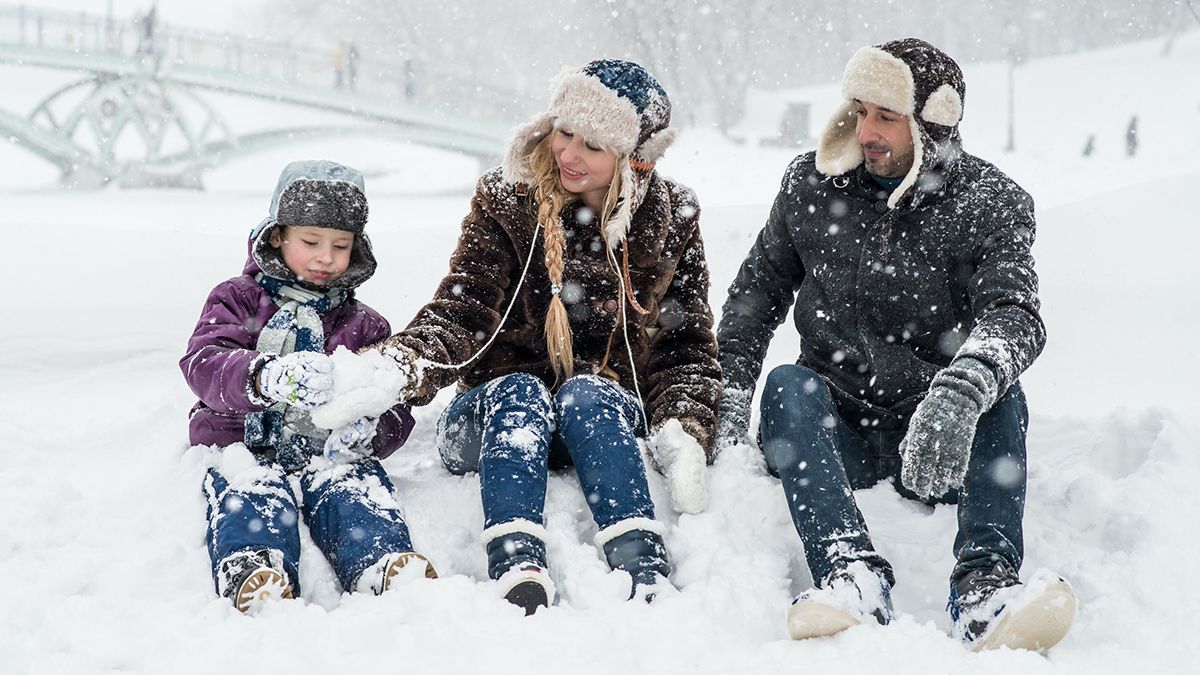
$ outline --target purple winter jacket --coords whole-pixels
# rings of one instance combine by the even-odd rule
[[[256,349],[259,332],[277,310],[269,295],[253,278],[261,269],[251,257],[246,264],[242,275],[221,283],[210,292],[180,365],[189,386],[200,399],[190,412],[189,439],[191,444],[224,446],[244,440],[244,415],[264,410],[274,403],[255,392],[254,381],[258,371],[273,356],[259,353]],[[326,353],[332,353],[338,345],[354,351],[391,336],[391,326],[379,313],[354,298],[352,290],[350,298],[322,316],[326,340]],[[405,443],[414,425],[409,406],[398,403],[380,417],[373,443],[375,457],[386,458]]]

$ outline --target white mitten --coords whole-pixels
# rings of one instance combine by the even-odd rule
[[[310,409],[325,403],[332,397],[334,388],[333,368],[335,363],[324,353],[305,351],[291,353],[269,360],[258,373],[259,388],[262,394],[270,399],[300,408]]]
[[[378,418],[366,417],[360,417],[345,426],[332,430],[324,445],[324,456],[332,462],[342,463],[351,462],[363,457],[368,457],[374,452],[371,442],[376,432]]]
[[[686,432],[678,419],[672,418],[663,423],[649,444],[654,460],[664,473],[674,510],[680,513],[700,513],[707,507],[707,458],[704,451],[696,439]]]

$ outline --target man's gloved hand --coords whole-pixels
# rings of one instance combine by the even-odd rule
[[[701,513],[707,506],[707,458],[702,448],[695,438],[686,432],[678,419],[672,418],[663,423],[648,444],[653,460],[665,477],[674,510],[680,513]]]
[[[332,398],[334,383],[332,375],[334,365],[330,357],[322,353],[306,351],[299,351],[278,357],[267,362],[258,373],[258,388],[265,397],[296,407],[310,409],[328,402]]]
[[[997,377],[990,366],[972,357],[959,357],[934,376],[928,394],[918,406],[910,421],[908,430],[899,447],[902,462],[901,483],[921,498],[938,497],[963,484],[979,417],[994,404],[998,394]]]
[[[752,396],[752,392],[734,389],[728,387],[723,391],[719,404],[716,428],[716,443],[718,450],[738,444],[750,444],[749,433],[750,411]]]
[[[324,457],[333,462],[350,462],[373,454],[373,448],[371,442],[376,433],[378,418],[368,417],[360,417],[346,425],[331,431],[324,445]]]

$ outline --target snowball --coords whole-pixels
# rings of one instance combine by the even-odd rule
[[[330,402],[311,410],[311,419],[315,426],[328,429],[339,428],[362,416],[379,417],[399,401],[401,392],[406,383],[406,378],[394,360],[374,351],[357,354],[339,346],[331,356],[334,363],[334,396]]]

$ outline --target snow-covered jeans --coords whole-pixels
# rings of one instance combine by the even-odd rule
[[[655,518],[637,435],[642,425],[641,411],[633,394],[611,380],[591,375],[576,376],[565,381],[554,396],[539,378],[525,373],[515,373],[495,379],[459,395],[446,408],[438,423],[438,443],[443,462],[450,472],[458,475],[479,471],[485,528],[520,519],[542,524],[549,466],[564,467],[573,464],[595,521],[600,529],[629,518]]]
[[[318,549],[326,556],[345,591],[353,591],[362,573],[386,554],[412,551],[409,532],[393,493],[393,485],[377,458],[364,458],[349,464],[332,464],[318,459],[299,474],[302,516]],[[242,550],[276,549],[282,553],[286,573],[297,596],[300,591],[298,575],[300,543],[297,501],[282,466],[256,453],[257,465],[229,477],[210,467],[202,488],[208,504],[207,542],[216,582],[220,560]]]
[[[862,560],[894,584],[891,565],[874,550],[865,523],[853,497],[853,490],[867,488],[889,477],[900,494],[913,500],[918,498],[901,484],[899,446],[905,431],[876,431],[841,419],[824,379],[806,367],[790,364],[776,367],[768,376],[761,402],[761,445],[770,471],[780,477],[794,523],[804,545],[807,561],[815,583],[820,585],[835,567],[853,560]],[[958,532],[952,549],[958,561],[951,575],[952,583],[972,569],[992,567],[1000,559],[1019,571],[1023,556],[1022,522],[1026,487],[1026,434],[1028,417],[1025,396],[1016,382],[979,420],[963,488],[931,500],[927,503],[958,503]]]

